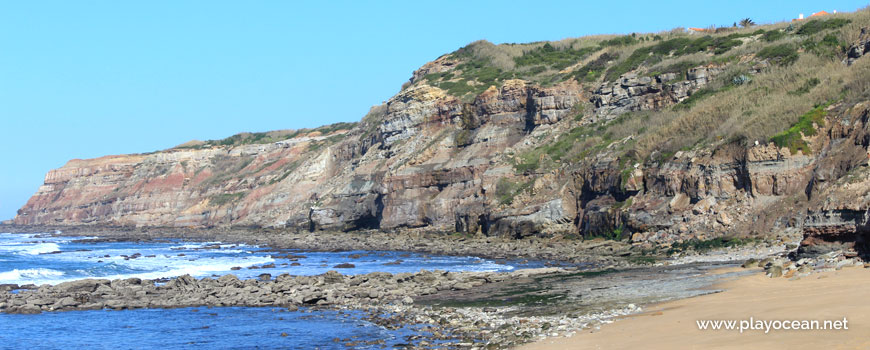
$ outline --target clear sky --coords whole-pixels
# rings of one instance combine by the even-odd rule
[[[554,40],[591,34],[649,32],[681,27],[728,25],[747,16],[760,23],[790,19],[821,10],[853,11],[868,4],[864,1],[831,0],[747,1],[505,1],[310,1],[0,1],[0,219],[10,219],[42,183],[45,173],[73,158],[91,158],[109,154],[148,152],[168,148],[192,139],[219,139],[239,132],[311,127],[341,121],[358,121],[371,107],[394,95],[416,67],[475,40],[486,39],[494,43]]]

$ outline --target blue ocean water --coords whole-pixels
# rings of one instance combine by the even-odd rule
[[[243,279],[266,273],[276,276],[283,273],[294,275],[316,275],[331,270],[337,270],[344,274],[363,274],[373,272],[415,272],[420,270],[471,271],[507,271],[519,267],[540,267],[541,263],[498,262],[474,257],[432,256],[414,253],[387,251],[309,252],[303,251],[275,252],[265,248],[240,244],[223,244],[219,242],[186,242],[174,241],[157,243],[117,242],[90,243],[81,241],[82,237],[56,237],[45,235],[0,233],[0,283],[31,284],[55,284],[65,281],[87,278],[103,278],[112,279],[134,277],[149,279],[165,278],[189,274],[198,278],[232,273]],[[354,264],[355,268],[334,268],[343,263]]]
[[[114,311],[101,310],[46,313],[35,315],[0,315],[0,349],[261,349],[380,349],[382,345],[389,348],[406,343],[406,336],[420,333],[419,329],[409,327],[396,330],[388,330],[360,319],[359,314],[325,310],[288,312],[272,308],[227,308],[212,308],[149,309]],[[366,344],[360,341],[382,340],[383,344]]]
[[[202,308],[78,311],[24,315],[0,314],[0,349],[154,349],[379,349],[404,343],[406,336],[419,333],[420,329],[410,328],[388,330],[363,320],[359,314],[324,310],[289,312],[273,308]],[[395,273],[428,270],[464,271],[507,271],[517,268],[540,267],[541,263],[498,262],[474,257],[430,256],[414,253],[387,251],[319,252],[295,251],[275,252],[262,247],[214,242],[90,242],[79,240],[86,237],[54,237],[50,235],[0,233],[0,284],[52,284],[84,278],[122,278],[135,277],[151,279],[165,278],[188,274],[199,278],[233,273],[241,278],[253,278],[263,273],[302,275],[315,275],[334,269],[346,274],[361,274],[379,271]],[[338,269],[333,266],[344,263],[354,264],[355,268]],[[382,344],[367,345],[358,341],[382,340]]]

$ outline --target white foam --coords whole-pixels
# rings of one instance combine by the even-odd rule
[[[36,255],[58,251],[60,251],[60,246],[56,243],[11,243],[13,244],[0,245],[0,251],[9,252],[20,255]]]
[[[55,243],[40,243],[30,246],[26,247],[24,250],[19,252],[19,254],[23,254],[36,255],[58,251],[60,251],[60,247]]]
[[[236,258],[228,259],[199,259],[192,261],[187,260],[182,263],[160,259],[150,264],[136,264],[130,267],[148,271],[149,272],[121,274],[108,276],[99,276],[100,278],[115,279],[131,278],[132,277],[144,279],[153,279],[174,277],[188,274],[195,277],[206,277],[216,273],[230,273],[232,267],[247,267],[274,262],[274,259],[267,257],[258,257],[249,259],[245,258],[240,259]],[[169,269],[152,271],[153,269],[163,263],[168,264],[162,267]],[[121,262],[119,261],[114,262],[117,264],[127,263],[134,260]],[[147,260],[136,259],[137,263],[146,262]]]
[[[6,283],[23,284],[32,283],[37,284],[48,283],[57,280],[57,277],[63,276],[65,272],[44,268],[36,268],[34,269],[14,269],[10,271],[0,272],[0,283]]]

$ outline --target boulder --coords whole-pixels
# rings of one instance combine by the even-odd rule
[[[59,292],[65,293],[84,292],[88,293],[92,292],[96,290],[98,286],[103,285],[107,285],[111,283],[111,281],[103,279],[85,279],[83,280],[79,280],[61,283],[55,286],[54,289]]]

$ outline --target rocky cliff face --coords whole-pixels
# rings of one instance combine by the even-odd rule
[[[538,227],[551,221],[570,222],[575,215],[574,198],[542,198],[526,207],[495,209],[499,205],[487,194],[501,177],[514,176],[510,164],[494,162],[503,150],[520,142],[536,129],[560,122],[583,97],[578,85],[570,83],[545,88],[517,80],[483,92],[473,103],[464,104],[440,89],[425,85],[409,88],[388,101],[375,122],[363,123],[351,130],[327,135],[307,135],[276,143],[191,149],[175,149],[144,155],[113,156],[89,160],[74,160],[46,175],[45,183],[14,219],[16,224],[81,224],[202,227],[235,225],[244,226],[290,227],[315,230],[422,228],[446,231],[488,231],[492,225],[507,233],[526,222],[540,221]]]
[[[719,141],[668,154],[655,153],[641,160],[623,149],[635,141],[633,136],[591,144],[575,158],[569,159],[558,150],[587,141],[617,117],[633,111],[660,111],[687,99],[732,66],[702,64],[683,72],[646,76],[635,70],[612,82],[582,83],[574,79],[543,84],[519,79],[505,79],[468,99],[426,82],[434,74],[442,77],[478,69],[446,55],[415,72],[410,85],[350,129],[309,131],[279,142],[180,148],[145,154],[74,160],[46,175],[44,184],[13,219],[20,225],[100,225],[200,227],[229,226],[274,227],[301,230],[423,230],[517,237],[597,235],[629,240],[642,247],[735,234],[805,231],[803,253],[810,254],[839,247],[860,254],[867,253],[870,172],[865,171],[870,137],[867,128],[869,103],[839,102],[826,106],[824,118],[812,123],[814,133],[797,134],[805,148],[796,150],[770,142]],[[750,74],[762,73],[770,64],[750,57]],[[523,167],[522,162],[548,162],[549,167]],[[851,64],[861,56],[849,54]]]

